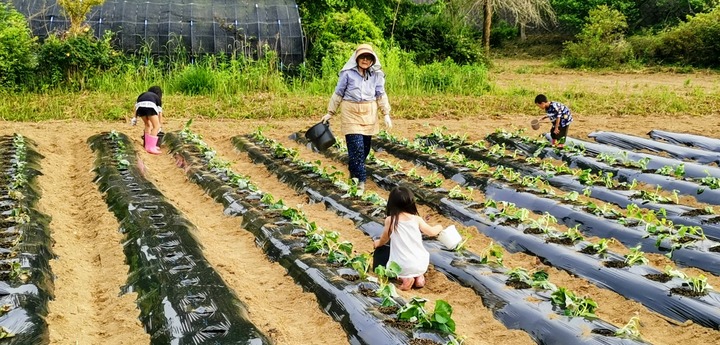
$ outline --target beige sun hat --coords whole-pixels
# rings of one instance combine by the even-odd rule
[[[360,55],[368,53],[376,57],[376,55],[371,45],[367,44],[360,44],[356,49],[355,53],[355,57],[359,57]]]
[[[341,72],[352,69],[357,68],[357,57],[363,54],[371,54],[374,58],[373,65],[369,69],[372,71],[377,71],[381,69],[381,64],[378,55],[374,51],[370,44],[360,44],[351,55],[346,63],[340,71]]]
[[[373,59],[373,66],[377,64],[379,60],[377,55],[374,51],[371,45],[367,44],[361,44],[356,48],[355,52],[354,57],[357,60],[360,56],[364,54],[368,54],[372,55]]]

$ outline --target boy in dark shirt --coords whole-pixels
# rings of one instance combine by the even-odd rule
[[[151,86],[147,92],[145,92],[138,96],[135,106],[135,116],[140,117],[143,121],[145,126],[144,131],[144,138],[145,148],[148,153],[157,154],[161,153],[157,146],[158,140],[158,133],[160,130],[160,124],[162,113],[162,89],[158,86]]]
[[[552,124],[551,132],[552,144],[555,147],[562,148],[566,140],[568,129],[570,124],[573,120],[573,118],[569,108],[560,102],[550,102],[544,94],[538,94],[535,99],[535,104],[547,113],[538,120],[542,120],[546,118],[550,120]]]

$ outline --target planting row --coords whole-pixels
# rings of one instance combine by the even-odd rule
[[[716,152],[720,152],[720,139],[704,137],[705,136],[694,135],[682,133],[676,133],[658,130],[652,130],[647,134],[652,138],[656,140],[663,140],[675,144],[679,144]]]
[[[617,184],[628,186],[641,182],[659,187],[664,190],[671,191],[676,195],[686,195],[694,197],[701,202],[716,205],[720,202],[720,178],[710,175],[712,167],[674,160],[669,160],[667,164],[650,167],[652,162],[669,159],[661,157],[634,153],[588,142],[579,143],[573,140],[561,150],[546,147],[546,141],[534,139],[514,133],[498,132],[488,136],[488,140],[519,152],[541,158],[561,159],[569,163],[571,167],[577,167],[590,172],[584,174],[597,173],[599,178],[590,178],[588,182],[601,183],[607,186],[613,180],[622,181]],[[669,198],[648,198],[647,201],[669,203],[673,200]],[[584,155],[595,154],[594,158]],[[631,157],[641,155],[642,157]]]
[[[660,313],[682,321],[689,319],[709,327],[718,328],[720,316],[717,309],[720,304],[716,294],[708,294],[706,285],[698,284],[701,293],[690,291],[682,291],[682,285],[686,279],[660,282],[651,279],[664,274],[647,265],[620,267],[614,264],[615,260],[635,264],[644,262],[610,253],[580,253],[592,244],[582,241],[570,231],[559,235],[550,223],[535,222],[533,226],[528,218],[523,219],[528,223],[520,229],[502,225],[501,217],[491,216],[496,222],[477,212],[477,208],[482,206],[470,202],[456,201],[449,197],[449,193],[442,194],[436,189],[421,187],[408,176],[400,172],[392,172],[393,166],[376,160],[367,165],[368,171],[377,183],[388,188],[398,185],[406,186],[414,191],[418,199],[440,212],[469,226],[474,226],[480,231],[504,245],[511,250],[528,252],[544,259],[547,263],[587,279],[601,287],[608,288],[628,298],[635,300]],[[325,151],[327,156],[339,160],[347,159],[345,155],[333,149]],[[533,227],[542,227],[540,236],[522,230]],[[679,293],[699,297],[690,299],[685,297]],[[567,245],[560,245],[548,242],[559,242]],[[702,277],[697,277],[702,281],[707,281]],[[602,245],[591,245],[597,247]]]
[[[49,262],[53,255],[51,250],[52,242],[48,228],[50,218],[35,209],[40,196],[36,186],[36,176],[40,175],[39,162],[43,157],[33,149],[34,143],[21,135],[0,136],[0,170],[2,174],[0,188],[0,210],[2,217],[0,228],[0,337],[2,344],[49,344],[49,335],[45,318],[47,314],[47,304],[53,293],[53,280]]]
[[[132,144],[126,135],[114,132],[97,134],[87,140],[96,155],[95,167],[96,181],[106,202],[120,223],[120,230],[125,236],[124,249],[130,269],[126,291],[137,291],[140,318],[151,337],[151,344],[237,343],[242,344],[270,344],[269,340],[247,319],[245,307],[205,259],[197,242],[191,234],[196,229],[174,206],[167,202],[154,185],[143,177],[142,164],[137,157]]]
[[[633,247],[641,243],[643,250],[659,253],[664,253],[680,264],[702,268],[716,274],[720,273],[720,253],[720,244],[705,239],[701,227],[676,226],[651,209],[643,211],[633,204],[628,205],[627,211],[619,212],[590,201],[583,205],[578,202],[579,193],[572,192],[560,197],[535,178],[529,178],[497,164],[492,168],[483,163],[462,159],[463,154],[455,152],[444,155],[435,152],[427,153],[427,146],[417,143],[413,150],[407,141],[385,135],[380,140],[376,140],[374,146],[398,157],[439,172],[444,176],[475,190],[481,190],[487,198],[514,203],[538,213],[547,213],[560,220],[569,227],[582,226],[581,231],[587,234],[605,238],[615,238],[628,247]],[[409,170],[407,175],[425,186],[439,186],[443,179],[416,176],[415,170]],[[455,189],[450,191],[449,196],[458,195],[462,196],[462,192]]]
[[[638,206],[649,208],[664,213],[664,217],[679,225],[692,226],[701,226],[706,237],[716,240],[720,240],[720,216],[714,216],[712,208],[699,209],[678,205],[670,205],[666,204],[660,205],[649,203],[642,203]],[[535,149],[527,146],[533,146],[537,144],[522,143],[517,139],[509,139],[504,134],[503,136],[495,135],[492,140],[505,140],[504,143],[515,146],[528,152],[539,152],[546,153],[551,156],[545,156],[552,158],[567,159],[571,161],[571,166],[581,160],[586,161],[590,159],[577,154],[567,154],[567,151],[561,151],[545,148]],[[693,183],[685,181],[673,180],[678,183],[685,184]],[[663,201],[656,195],[654,195],[655,201]],[[711,203],[716,204],[720,199],[716,199]],[[643,175],[653,175],[651,174],[640,173]],[[604,163],[597,163],[607,167]],[[561,156],[554,156],[558,154],[558,151]],[[704,191],[701,195],[706,194]]]
[[[367,280],[370,261],[370,253],[354,254],[352,242],[340,241],[338,232],[324,230],[318,227],[300,211],[289,207],[269,194],[261,191],[246,177],[229,170],[229,163],[218,158],[215,152],[187,127],[179,134],[170,133],[165,136],[179,166],[183,167],[190,179],[199,185],[211,196],[226,207],[226,214],[243,217],[243,228],[254,234],[269,258],[286,268],[290,276],[307,291],[313,292],[317,298],[321,308],[338,321],[347,333],[351,344],[423,344],[428,343],[453,344],[462,342],[454,337],[455,329],[451,306],[442,300],[435,301],[435,311],[429,312],[424,307],[426,300],[417,297],[407,301],[398,297],[389,279],[396,277],[400,269],[396,264],[376,267],[377,283]]]
[[[602,144],[609,144],[618,147],[630,150],[646,150],[663,153],[682,160],[692,160],[701,164],[720,163],[720,152],[684,147],[629,135],[618,133],[601,131],[590,133],[589,137],[594,138],[595,141]],[[665,138],[673,138],[666,133]]]
[[[439,244],[432,240],[425,240],[425,246],[431,254],[430,259],[436,269],[462,284],[471,287],[482,297],[484,302],[495,314],[498,319],[510,327],[522,329],[528,332],[540,342],[595,342],[600,340],[594,338],[584,339],[581,334],[576,334],[571,338],[566,338],[569,331],[578,332],[578,319],[559,318],[552,320],[547,320],[547,313],[553,305],[566,315],[587,316],[596,308],[596,304],[590,299],[568,299],[579,303],[558,303],[559,299],[552,298],[564,294],[578,298],[563,288],[545,287],[551,293],[540,291],[507,290],[501,282],[524,281],[529,289],[534,284],[517,276],[528,278],[529,274],[516,273],[519,270],[508,270],[498,265],[503,251],[498,248],[489,248],[481,255],[476,255],[461,248],[454,253],[441,249]],[[329,170],[297,158],[297,153],[284,147],[271,139],[265,138],[259,132],[253,135],[234,137],[233,141],[237,148],[248,152],[252,160],[265,164],[269,171],[274,172],[280,180],[289,184],[297,190],[304,192],[313,199],[321,202],[342,215],[355,221],[359,229],[371,236],[379,236],[382,230],[382,218],[375,215],[377,206],[371,204],[377,196],[366,197],[367,193],[360,198],[353,198],[353,181],[343,180],[341,172]],[[614,327],[603,322],[592,327],[602,326],[612,334]],[[518,320],[517,308],[528,308]],[[527,297],[539,302],[528,304]],[[487,273],[488,269],[493,270],[493,274]],[[561,322],[568,322],[563,326]]]

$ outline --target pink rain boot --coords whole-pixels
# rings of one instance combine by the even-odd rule
[[[153,136],[149,134],[145,134],[145,148],[148,153],[155,154],[161,154],[161,152],[157,146],[158,137],[157,136]]]

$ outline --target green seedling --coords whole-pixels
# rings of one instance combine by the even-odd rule
[[[425,186],[432,187],[437,187],[441,186],[443,182],[443,178],[441,177],[436,173],[432,173],[432,174],[428,176],[422,177],[422,181]]]
[[[689,286],[693,292],[700,294],[706,294],[708,290],[712,289],[712,286],[707,283],[707,277],[701,274],[696,277],[691,277],[687,275],[684,272],[674,269],[669,265],[665,267],[665,274],[673,277],[677,277],[683,280],[685,284]]]
[[[350,267],[357,271],[359,273],[360,279],[364,280],[367,276],[370,267],[371,259],[371,255],[368,253],[364,253],[355,256],[350,259]]]
[[[637,339],[641,339],[641,334],[639,329],[640,327],[640,320],[638,315],[632,317],[626,325],[619,329],[615,332],[615,336],[624,338]]]
[[[381,265],[375,268],[375,274],[377,275],[379,287],[376,293],[378,296],[383,298],[382,305],[384,307],[393,306],[397,304],[393,298],[397,296],[397,293],[393,284],[389,284],[388,282],[390,278],[396,278],[401,271],[401,267],[395,262],[390,262],[387,267]]]
[[[465,343],[466,337],[464,336],[454,337],[456,336],[450,335],[449,338],[448,342],[445,343],[445,345],[462,345]]]
[[[414,297],[404,306],[398,312],[398,319],[402,321],[407,321],[416,323],[418,328],[433,329],[448,334],[455,334],[455,323],[452,317],[452,308],[445,300],[436,300],[434,312],[429,314],[424,307],[427,300],[419,297]]]
[[[630,253],[626,254],[624,262],[630,266],[637,265],[645,265],[649,263],[648,259],[644,257],[644,252],[640,251],[641,245],[639,245],[633,248],[630,248]]]
[[[385,207],[387,203],[386,200],[376,193],[371,191],[367,191],[362,195],[361,200],[372,203],[373,205],[381,207]]]
[[[13,306],[9,304],[5,304],[1,306],[0,307],[0,316],[2,316],[6,314],[11,310],[13,309]]]
[[[606,253],[608,249],[609,244],[615,241],[613,240],[615,239],[607,239],[603,238],[598,241],[598,243],[591,244],[590,247],[592,247],[595,252],[595,253],[600,254]]]
[[[4,339],[11,338],[15,336],[15,334],[11,333],[5,328],[4,327],[0,327],[0,339]]]
[[[509,276],[508,280],[513,281],[522,282],[534,288],[542,290],[548,290],[553,291],[558,288],[553,284],[548,281],[549,275],[544,271],[537,271],[530,275],[528,271],[521,267],[517,267],[505,273]]]
[[[591,201],[586,204],[586,210],[595,215],[601,217],[618,218],[622,216],[622,214],[614,208],[607,204],[598,205]]]
[[[606,153],[601,153],[596,156],[596,159],[609,165],[615,165],[618,159],[614,156]]]
[[[556,233],[548,232],[548,235],[562,239],[566,238],[572,241],[573,243],[584,239],[583,235],[579,232],[578,227],[579,229],[579,224],[574,227],[570,228],[565,232],[559,233],[559,235],[554,234]]]
[[[596,302],[589,298],[582,298],[578,297],[572,292],[563,287],[560,287],[551,294],[551,302],[564,310],[564,314],[567,316],[576,316],[594,318],[598,317],[594,313],[598,306]]]
[[[668,176],[671,176],[680,179],[684,178],[685,174],[685,168],[684,163],[682,163],[676,166],[664,166],[656,170],[656,173]]]
[[[387,267],[380,265],[376,267],[374,272],[378,277],[379,283],[382,285],[388,283],[389,278],[397,278],[402,269],[395,261],[389,263]]]
[[[10,221],[14,222],[18,224],[25,224],[31,221],[29,215],[20,208],[13,208],[10,213],[10,216],[5,219],[6,221]]]
[[[707,186],[711,189],[716,189],[720,188],[720,178],[715,177],[711,176],[709,172],[705,171],[707,175],[707,176],[702,178],[699,180],[700,184]]]
[[[527,164],[536,165],[540,163],[540,159],[536,157],[528,157],[524,159]],[[518,151],[519,150],[514,151],[517,153]],[[522,155],[522,152],[521,153]]]
[[[450,153],[451,154],[444,155],[444,159],[445,157],[450,162],[463,164],[469,160],[460,152],[457,149]]]
[[[417,173],[416,168],[412,168],[407,172],[407,176],[415,180],[422,180],[423,177],[419,174]]]
[[[9,278],[12,280],[19,280],[25,282],[29,277],[30,271],[26,269],[22,268],[21,263],[16,261],[11,264],[11,266],[9,274]]]
[[[463,192],[462,188],[458,185],[457,185],[451,189],[448,193],[448,196],[453,199],[466,200],[466,201],[471,200],[472,200],[472,194],[474,190],[471,186],[467,188],[467,192]]]
[[[574,202],[578,201],[580,194],[576,191],[572,191],[562,196],[562,199],[566,201],[569,201]]]
[[[546,212],[540,217],[536,219],[528,218],[526,220],[529,229],[537,229],[547,234],[550,234],[556,231],[555,225],[557,224],[557,219],[553,216]]]
[[[487,247],[482,250],[480,254],[481,260],[481,264],[488,264],[493,263],[502,266],[504,252],[502,247],[498,245],[493,242],[491,242]]]
[[[335,263],[339,264],[343,266],[351,266],[352,258],[352,254],[353,244],[348,241],[344,241],[339,243],[335,242],[328,243],[329,250],[328,251],[328,262]]]
[[[335,231],[316,231],[309,231],[306,235],[307,241],[305,248],[305,252],[310,253],[328,254],[328,261],[335,262],[345,265],[347,264],[352,253],[352,243],[346,241],[342,242],[339,242],[339,233]]]

